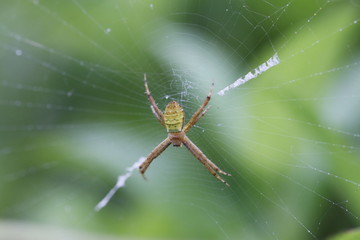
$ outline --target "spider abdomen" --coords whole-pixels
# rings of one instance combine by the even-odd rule
[[[172,102],[169,102],[165,109],[164,115],[164,119],[165,125],[167,132],[179,132],[182,130],[184,123],[184,113],[183,109],[180,104],[175,101],[170,101]]]

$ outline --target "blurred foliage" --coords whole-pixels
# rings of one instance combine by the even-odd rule
[[[164,1],[111,1],[77,0],[70,1],[6,0],[0,2],[0,218],[4,221],[19,221],[68,229],[75,229],[96,235],[100,234],[127,237],[177,239],[298,239],[324,238],[359,225],[360,208],[359,123],[359,32],[360,5],[353,1],[215,1]],[[164,152],[149,168],[147,182],[136,173],[103,210],[96,212],[92,209],[115,183],[116,177],[140,157],[149,153],[167,134],[152,115],[145,94],[142,80],[144,71],[148,73],[150,88],[161,109],[172,99],[181,101],[188,119],[201,103],[209,90],[211,79],[215,79],[216,91],[268,60],[276,52],[280,55],[281,64],[223,97],[213,96],[211,110],[188,135],[220,168],[232,173],[230,189],[217,182],[186,149],[171,148]]]
[[[354,230],[350,230],[344,233],[341,233],[333,237],[329,238],[329,240],[356,240],[360,238],[360,233],[359,229],[352,229]]]

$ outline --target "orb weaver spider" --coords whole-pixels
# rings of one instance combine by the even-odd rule
[[[148,87],[146,75],[144,73],[144,83],[148,100],[149,100],[151,109],[154,115],[165,128],[167,129],[168,137],[157,146],[153,150],[139,167],[140,172],[145,179],[144,174],[147,169],[153,160],[157,157],[171,144],[175,147],[180,147],[183,143],[191,153],[206,167],[209,172],[219,180],[228,186],[230,186],[227,182],[220,177],[216,172],[225,175],[230,176],[232,175],[223,171],[212,162],[205,155],[186,135],[190,128],[195,124],[206,114],[209,109],[209,107],[205,109],[211,98],[214,85],[214,82],[213,82],[209,93],[202,105],[193,115],[187,124],[184,125],[184,111],[180,104],[175,101],[169,102],[166,107],[164,113],[157,106],[153,97],[152,96]]]

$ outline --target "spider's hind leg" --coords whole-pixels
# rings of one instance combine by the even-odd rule
[[[206,168],[207,168],[209,172],[219,180],[229,187],[231,186],[223,179],[212,169],[210,165],[206,164],[206,163],[201,161]],[[217,171],[225,175],[230,176],[232,175],[226,173],[222,171],[218,168],[217,170],[215,169]],[[218,171],[219,170],[221,171]]]
[[[223,171],[212,162],[211,160],[207,159],[207,163],[216,171],[224,175],[228,176],[232,176],[232,175]]]
[[[231,176],[231,174],[229,174],[223,171],[207,158],[205,154],[193,143],[192,142],[189,138],[185,136],[184,139],[183,143],[196,158],[207,168],[209,172],[219,180],[228,186],[230,186],[226,181],[219,176],[216,172],[220,173],[227,176]]]
[[[157,157],[171,144],[171,140],[168,138],[167,138],[162,142],[151,152],[143,163],[139,166],[139,170],[145,180],[146,178],[144,175],[145,172],[153,160]]]

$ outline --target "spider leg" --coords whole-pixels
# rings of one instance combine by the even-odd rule
[[[192,126],[186,131],[191,130],[189,129],[197,123],[197,121],[198,121],[204,116],[211,107],[212,106],[210,106],[206,108],[197,118],[192,124]]]
[[[207,168],[209,172],[219,180],[228,186],[230,186],[227,182],[220,177],[216,172],[220,173],[224,175],[231,176],[231,175],[223,171],[219,168],[212,162],[208,159],[204,153],[187,137],[185,135],[184,138],[183,143],[196,158]]]
[[[183,129],[183,130],[185,133],[190,130],[190,129],[196,122],[200,120],[200,118],[204,116],[208,110],[210,108],[204,109],[209,102],[211,98],[214,85],[214,81],[213,81],[211,86],[210,91],[203,103],[201,107],[195,112],[189,121],[185,126]]]
[[[151,152],[143,163],[139,166],[139,170],[143,177],[145,178],[144,175],[145,172],[153,160],[161,154],[171,143],[170,137],[169,139],[168,137],[156,147]]]
[[[154,115],[159,121],[164,127],[164,117],[162,112],[158,107],[153,97],[152,96],[150,91],[148,87],[146,73],[144,73],[144,83],[146,91],[147,96],[149,101],[151,105],[151,109]]]

